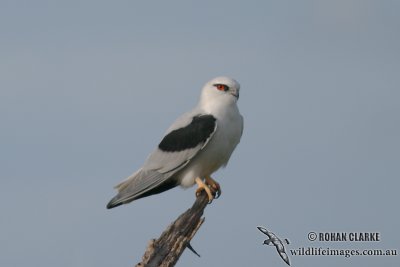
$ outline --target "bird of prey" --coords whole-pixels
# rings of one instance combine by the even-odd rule
[[[237,103],[239,96],[240,84],[236,81],[228,77],[217,77],[206,83],[203,88],[197,106],[192,110],[178,118],[170,127],[156,149],[150,154],[142,167],[115,187],[118,191],[117,195],[111,199],[107,206],[108,209],[145,197],[163,192],[179,185],[185,188],[192,186],[196,183],[198,187],[195,195],[205,189],[210,203],[214,198],[212,192],[216,193],[216,199],[222,193],[219,184],[210,175],[221,167],[226,166],[231,155],[240,140],[243,130],[243,119],[238,109]]]
[[[286,253],[285,248],[282,242],[275,234],[260,226],[256,227],[263,233],[269,237],[269,239],[264,240],[263,244],[269,245],[273,245],[275,246],[278,253],[283,260],[290,266],[289,258],[287,254]],[[286,238],[285,240],[288,245],[289,243],[289,242]]]

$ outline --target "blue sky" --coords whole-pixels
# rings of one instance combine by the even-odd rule
[[[159,236],[166,226],[194,202],[194,188],[183,190],[179,188],[108,211],[104,206],[114,194],[113,186],[137,169],[161,139],[164,132],[177,116],[195,106],[203,83],[216,76],[229,75],[241,83],[240,109],[245,119],[244,134],[227,167],[214,175],[221,184],[223,195],[205,210],[206,221],[191,244],[203,256],[199,259],[189,251],[184,252],[177,266],[285,266],[273,248],[262,246],[263,237],[255,226],[261,225],[292,242],[287,249],[312,246],[345,249],[400,249],[398,203],[400,148],[400,75],[399,1],[334,1],[181,1],[157,2],[113,1],[1,1],[0,6],[0,163],[0,201],[2,205],[0,220],[0,266],[132,266],[139,261],[149,240]],[[400,257],[290,257],[293,266],[399,266]],[[328,243],[307,241],[307,233],[312,232],[380,232],[382,241],[375,243]]]

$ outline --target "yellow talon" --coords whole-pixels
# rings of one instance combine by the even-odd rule
[[[216,194],[215,198],[218,198],[222,193],[221,188],[218,182],[217,182],[212,178],[210,176],[206,176],[205,180],[205,184],[209,186]]]
[[[207,184],[204,183],[201,179],[197,177],[195,180],[196,184],[197,182],[198,188],[196,190],[196,196],[203,190],[207,193],[209,201],[210,204],[214,198],[212,193],[211,192],[211,191]]]

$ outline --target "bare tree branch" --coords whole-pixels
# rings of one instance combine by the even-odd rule
[[[203,190],[196,199],[192,207],[182,214],[171,224],[166,229],[157,240],[151,239],[142,258],[142,262],[138,263],[135,267],[169,267],[174,266],[186,247],[190,246],[190,242],[204,221],[202,217],[204,210],[208,203],[208,197]]]

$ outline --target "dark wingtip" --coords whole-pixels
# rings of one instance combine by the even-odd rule
[[[106,209],[111,209],[119,206],[123,204],[124,203],[119,202],[115,202],[115,198],[111,199],[109,203],[108,203],[106,207],[108,208]]]

